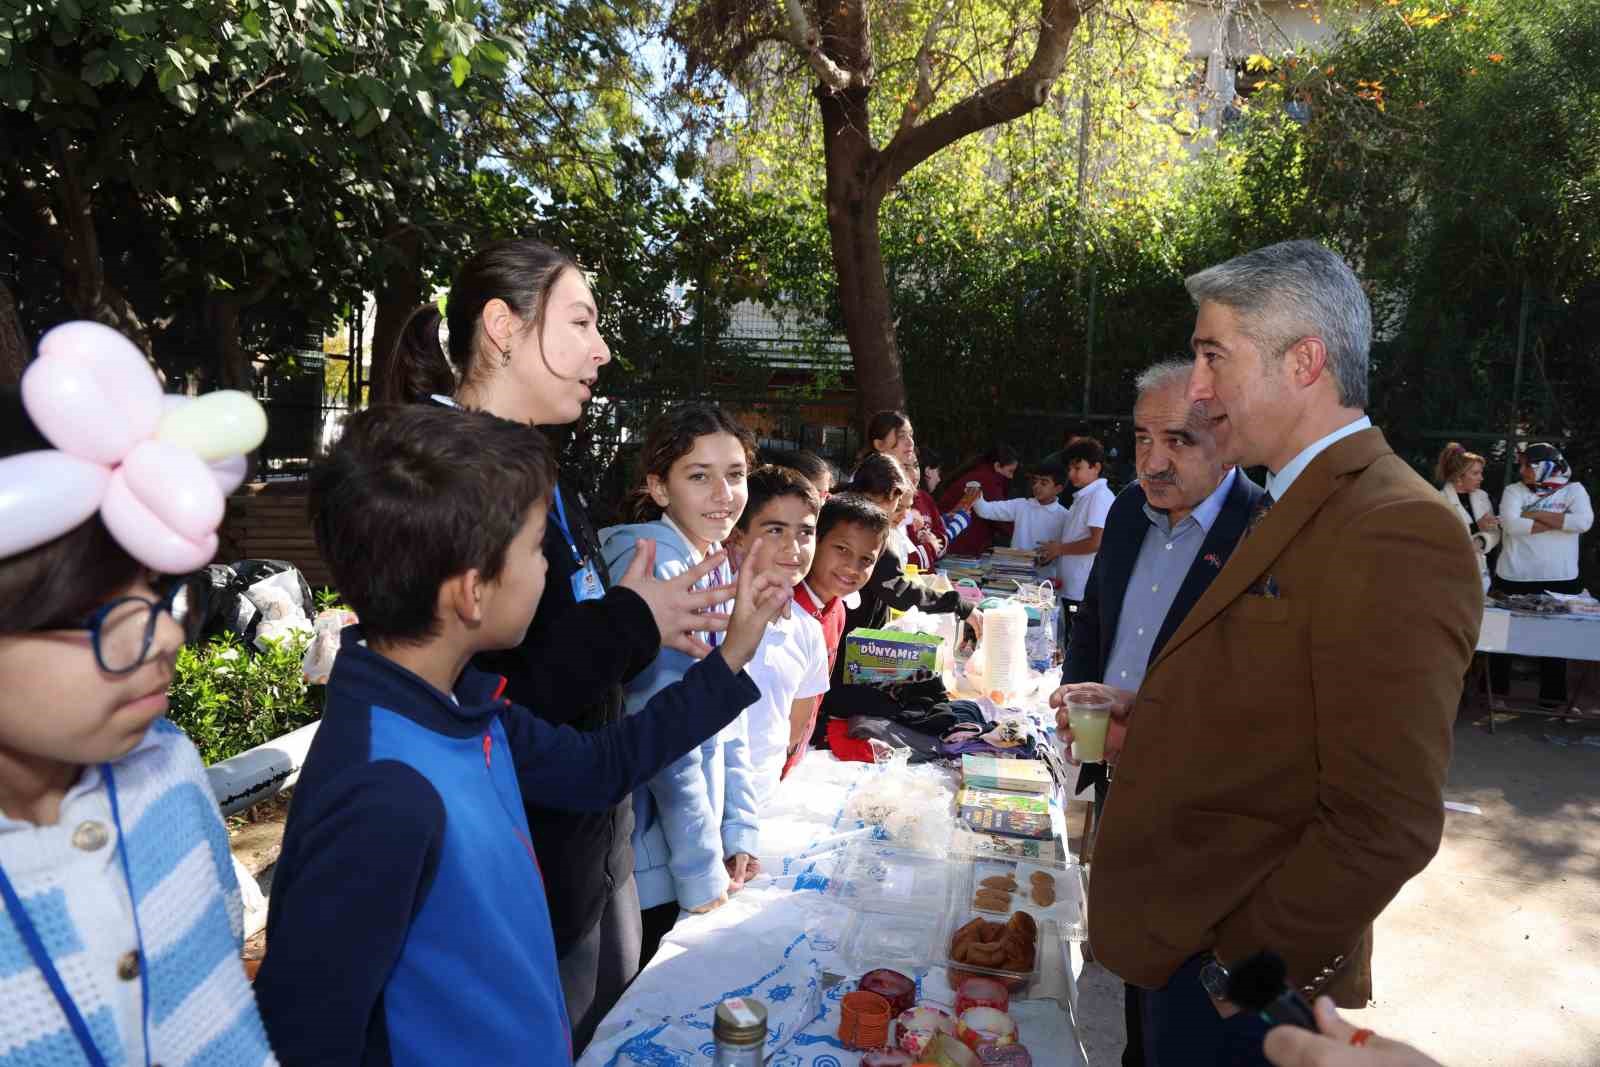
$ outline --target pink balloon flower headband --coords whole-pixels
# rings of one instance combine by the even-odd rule
[[[70,532],[98,511],[106,528],[131,557],[160,574],[181,574],[199,569],[214,557],[227,494],[241,483],[247,470],[246,454],[261,444],[266,432],[266,415],[258,402],[241,391],[218,391],[196,398],[166,394],[140,351],[113,328],[82,320],[57,326],[44,336],[20,383],[23,405],[36,428],[55,448],[0,458],[0,559],[21,553]]]

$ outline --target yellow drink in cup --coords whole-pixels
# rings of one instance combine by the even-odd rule
[[[1078,761],[1088,763],[1102,762],[1112,703],[1107,697],[1097,694],[1070,694],[1066,701],[1070,729],[1073,734],[1073,754]]]

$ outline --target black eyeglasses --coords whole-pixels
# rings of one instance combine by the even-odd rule
[[[203,572],[166,579],[156,585],[161,595],[155,599],[138,596],[121,597],[102,606],[73,626],[58,629],[88,630],[96,661],[102,671],[111,674],[125,674],[137,669],[148,657],[160,616],[167,612],[183,628],[185,642],[194,640],[206,616],[205,606],[210,584]]]

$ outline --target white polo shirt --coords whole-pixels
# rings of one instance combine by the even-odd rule
[[[1103,477],[1075,492],[1071,507],[1068,512],[1061,541],[1068,544],[1090,536],[1090,530],[1096,528],[1103,529],[1110,509],[1116,498]],[[1087,581],[1097,553],[1062,556],[1057,562],[1057,571],[1060,581],[1060,594],[1063,599],[1081,602],[1085,593]]]
[[[819,622],[806,612],[794,607],[788,618],[778,617],[768,627],[755,655],[745,669],[759,690],[758,700],[744,711],[751,759],[757,783],[758,812],[778,786],[787,753],[790,735],[790,711],[795,700],[823,695],[829,688],[829,662],[824,634]]]

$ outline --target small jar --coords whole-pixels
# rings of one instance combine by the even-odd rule
[[[731,998],[719,1003],[714,1016],[713,1035],[716,1050],[714,1062],[715,1067],[761,1067],[765,1059],[765,1043],[767,1036],[767,1010],[761,1001],[750,998]]]

